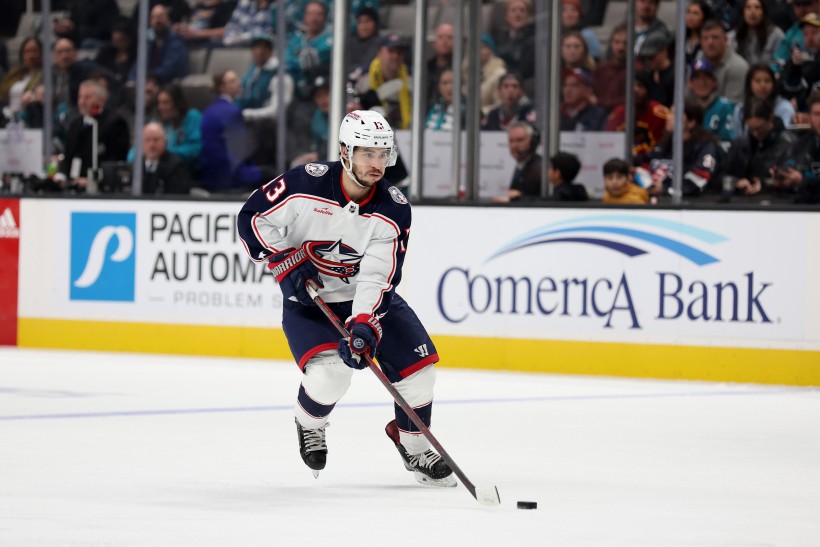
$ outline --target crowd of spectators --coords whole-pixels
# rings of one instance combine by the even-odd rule
[[[820,111],[820,0],[687,0],[684,35],[677,38],[658,15],[661,0],[636,0],[634,50],[627,51],[627,24],[608,27],[605,41],[600,26],[607,1],[562,0],[560,16],[560,130],[572,132],[621,132],[634,125],[632,155],[606,163],[602,172],[607,202],[645,203],[670,196],[672,189],[671,133],[676,122],[684,126],[684,196],[741,196],[810,202],[818,198]],[[196,185],[210,192],[246,192],[274,174],[276,123],[287,124],[287,163],[323,160],[327,146],[331,57],[333,49],[332,0],[299,0],[283,4],[270,0],[150,0],[147,49],[146,122],[143,141],[145,193],[185,192]],[[480,40],[480,92],[478,112],[466,112],[467,60],[453,63],[454,21],[444,20],[432,29],[424,59],[411,59],[409,36],[383,25],[380,0],[352,0],[347,52],[347,108],[379,109],[395,129],[409,129],[414,117],[421,117],[427,130],[451,131],[458,116],[463,127],[469,116],[479,116],[482,131],[507,131],[510,155],[517,163],[504,201],[540,198],[542,191],[537,112],[532,102],[535,86],[536,40],[532,0],[496,0]],[[54,21],[52,41],[43,45],[38,34],[24,38],[11,64],[0,46],[0,105],[3,109],[2,123],[41,129],[44,123],[43,47],[50,47],[53,61],[53,140],[59,161],[53,187],[81,191],[102,174],[92,166],[132,161],[138,12],[122,13],[116,0],[54,0],[62,15]],[[226,47],[248,52],[243,65],[212,73],[212,94],[206,102],[195,100],[187,85],[193,51],[215,52]],[[590,197],[575,179],[581,167],[577,157],[563,151],[548,157],[548,193],[554,201],[583,201]],[[672,121],[675,92],[674,51],[683,46],[686,62],[684,119]],[[625,87],[632,81],[635,123],[628,124]],[[274,37],[279,16],[285,18],[286,42],[278,45]],[[424,93],[425,112],[413,112],[413,93]],[[416,90],[414,71],[425,70],[426,89]],[[634,56],[636,73],[626,74],[628,55]],[[462,89],[454,89],[454,70],[461,70]],[[279,93],[288,113],[279,120]],[[453,111],[456,94],[461,95],[461,112]],[[285,64],[280,66],[276,49],[283,48]],[[100,142],[91,144],[92,126]]]

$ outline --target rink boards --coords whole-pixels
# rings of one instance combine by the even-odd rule
[[[820,289],[814,280],[820,279],[820,214],[801,212],[701,211],[417,206],[400,290],[432,333],[444,366],[531,371],[812,385],[820,385]],[[234,229],[239,202],[26,199],[0,201],[0,343],[32,347],[286,358],[291,356],[281,328],[281,295],[264,267],[250,263]]]

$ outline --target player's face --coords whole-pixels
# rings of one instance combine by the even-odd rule
[[[372,186],[382,178],[389,162],[391,154],[391,150],[386,148],[358,147],[354,149],[351,161],[352,165],[352,170],[358,181],[365,186]]]

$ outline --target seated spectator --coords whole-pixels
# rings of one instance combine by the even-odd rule
[[[156,102],[158,118],[165,136],[164,142],[166,149],[186,162],[192,173],[199,173],[199,164],[202,148],[202,135],[201,131],[202,115],[196,108],[189,108],[180,84],[170,84],[158,93]]]
[[[234,0],[201,0],[194,7],[189,21],[176,23],[172,27],[174,32],[184,40],[189,48],[198,47],[206,47],[212,44],[222,44],[226,27],[237,5]]]
[[[794,134],[776,124],[771,106],[766,102],[759,99],[752,99],[746,106],[746,131],[734,140],[728,153],[726,174],[732,178],[734,193],[745,195],[754,195],[780,189],[773,184],[772,174],[773,170],[793,163],[794,148],[797,140]]]
[[[542,157],[537,152],[540,139],[540,134],[534,126],[524,121],[519,121],[510,125],[507,130],[509,150],[512,156],[516,161],[516,167],[513,174],[507,196],[493,198],[494,202],[500,203],[513,201],[538,199],[541,195],[541,167]]]
[[[23,123],[25,128],[36,129],[41,129],[44,125],[44,114],[45,86],[41,83],[33,90],[24,94],[22,104],[23,110],[19,114],[19,118]]]
[[[602,108],[609,114],[617,106],[623,105],[625,101],[626,71],[627,33],[626,23],[621,23],[613,29],[609,41],[610,57],[598,64],[592,75],[593,83],[593,93]]]
[[[111,29],[111,41],[100,48],[95,60],[96,64],[104,68],[114,76],[120,86],[126,85],[136,58],[136,41],[133,34],[133,29],[129,20],[125,18],[120,18],[113,25]]]
[[[640,51],[640,57],[643,62],[643,68],[651,74],[649,94],[651,100],[655,100],[667,107],[671,106],[674,101],[674,84],[675,70],[669,54],[669,43],[664,35],[659,32],[651,35],[644,41]]]
[[[482,116],[498,105],[500,100],[499,96],[498,87],[499,80],[508,72],[503,60],[496,56],[494,52],[495,45],[489,34],[484,33],[481,37],[480,54],[481,71],[480,82],[481,111]],[[467,87],[469,65],[466,58],[462,64],[462,82],[464,82],[462,94],[466,93]]]
[[[97,64],[90,61],[78,61],[76,47],[71,40],[64,38],[56,39],[52,52],[53,63],[53,78],[54,82],[53,93],[55,109],[55,117],[61,122],[57,132],[63,138],[70,122],[70,110],[78,105],[78,95],[80,84],[89,78],[91,74],[97,70]]]
[[[369,6],[365,6],[356,15],[356,29],[348,45],[347,56],[348,66],[351,74],[350,79],[355,81],[367,70],[373,60],[377,56],[380,45],[379,24],[379,17],[378,12]]]
[[[151,10],[149,38],[147,57],[148,63],[148,71],[154,74],[161,84],[165,84],[177,79],[182,78],[188,74],[188,52],[185,44],[180,37],[171,31],[168,9],[164,5],[158,4]],[[136,80],[136,64],[133,65],[129,79],[132,82]]]
[[[236,102],[240,108],[246,121],[275,120],[278,112],[278,101],[279,77],[284,77],[284,103],[287,108],[293,97],[294,86],[293,81],[285,71],[280,71],[278,57],[274,55],[273,38],[269,35],[256,35],[251,43],[252,63],[242,80],[242,91]]]
[[[701,45],[702,49],[698,58],[708,60],[714,68],[714,73],[718,83],[718,94],[737,104],[743,100],[743,86],[748,68],[748,64],[729,44],[728,38],[723,26],[717,20],[710,20],[704,23],[701,32]]]
[[[19,52],[18,64],[10,69],[0,83],[0,106],[8,106],[11,114],[19,113],[32,98],[34,90],[43,81],[42,68],[42,45],[37,37],[29,37],[22,42]]]
[[[636,0],[635,12],[636,12],[634,53],[638,55],[644,42],[650,35],[659,34],[663,35],[666,39],[667,43],[672,43],[673,37],[665,23],[658,18],[657,14],[659,6],[660,0]]]
[[[155,6],[160,5],[165,7],[170,19],[170,24],[177,24],[190,19],[191,13],[191,8],[187,0],[149,0],[148,9],[149,15]],[[137,2],[132,13],[132,24],[135,29],[138,28],[139,2]]]
[[[97,165],[110,161],[125,161],[130,147],[129,129],[126,121],[113,110],[106,108],[107,90],[99,83],[92,80],[85,80],[79,87],[77,107],[81,116],[74,118],[68,127],[64,157],[60,165],[59,172],[54,178],[65,188],[83,190],[88,184],[89,170],[93,164],[93,157],[92,126],[97,123]]]
[[[685,17],[686,28],[685,55],[686,66],[690,66],[693,64],[701,50],[700,39],[701,30],[704,22],[714,18],[714,13],[708,0],[690,0]]]
[[[763,63],[769,64],[773,62],[773,56],[785,36],[783,31],[772,22],[768,15],[768,9],[766,3],[762,0],[744,0],[742,10],[742,17],[735,31],[733,48],[750,64]]]
[[[561,52],[562,69],[574,69],[578,68],[590,72],[595,69],[595,61],[590,55],[586,43],[580,33],[573,31],[564,35],[562,39]]]
[[[313,100],[316,106],[311,121],[311,140],[310,151],[299,155],[291,162],[293,166],[319,161],[328,154],[329,126],[330,92],[330,83],[327,77],[319,76],[313,85]]]
[[[411,123],[412,109],[411,92],[409,71],[404,59],[407,42],[396,33],[387,35],[382,38],[379,54],[373,61],[370,66],[367,77],[360,78],[357,88],[361,96],[367,93],[376,94],[384,112],[384,116],[393,128],[408,129]]]
[[[806,108],[806,100],[814,84],[820,80],[820,57],[817,57],[815,52],[820,51],[820,15],[811,12],[801,20],[805,49],[794,48],[782,72],[782,87],[786,97],[796,99],[799,111],[804,112]]]
[[[492,36],[496,46],[497,55],[504,60],[509,71],[518,73],[526,85],[535,76],[535,29],[532,20],[532,0],[506,0],[505,20],[506,28],[498,31]]]
[[[786,188],[794,188],[796,192],[795,203],[804,204],[820,204],[820,173],[817,167],[820,166],[820,93],[815,92],[808,98],[809,117],[811,130],[801,137],[792,156],[794,160],[794,164],[788,161],[773,174],[773,184]]]
[[[438,98],[438,82],[440,77],[444,70],[452,69],[452,59],[454,39],[454,29],[452,25],[448,23],[443,23],[436,28],[432,46],[433,50],[433,55],[427,61],[426,69],[427,71],[427,83],[426,104],[428,108],[434,104]]]
[[[302,27],[294,33],[289,42],[286,54],[286,68],[289,75],[293,78],[298,96],[303,99],[309,99],[312,94],[311,85],[316,77],[330,72],[330,68],[332,45],[332,30],[327,24],[327,7],[323,2],[315,0],[307,3],[304,11]]]
[[[573,182],[581,168],[581,164],[578,158],[574,154],[563,152],[558,152],[550,158],[550,167],[548,171],[549,180],[552,185],[552,192],[549,198],[550,201],[588,201],[588,195],[585,187],[581,184]]]
[[[83,0],[69,2],[66,16],[54,21],[53,31],[56,36],[70,39],[84,49],[96,49],[107,43],[111,37],[111,29],[120,14],[116,0]]]
[[[263,182],[263,171],[248,161],[252,153],[248,141],[248,133],[240,110],[235,102],[241,92],[241,83],[237,74],[231,70],[214,75],[214,88],[219,97],[205,109],[201,125],[202,139],[202,153],[200,159],[203,186],[207,190],[214,192],[251,189]],[[271,179],[266,173],[264,178]]]
[[[692,66],[691,74],[688,84],[689,94],[692,99],[698,102],[704,110],[703,122],[705,128],[713,134],[728,147],[735,135],[735,129],[733,125],[735,105],[724,97],[717,95],[717,81],[714,75],[714,69],[707,60],[699,60]]]
[[[225,27],[222,42],[225,47],[245,47],[249,45],[253,36],[261,34],[272,34],[273,29],[271,17],[273,11],[270,0],[240,0],[233,11],[230,19]]]
[[[647,204],[649,201],[648,191],[633,182],[630,167],[625,160],[617,158],[612,158],[603,165],[604,185],[605,191],[603,201],[610,204]]]
[[[523,91],[521,78],[516,74],[508,72],[498,81],[499,106],[489,111],[481,122],[481,129],[491,131],[505,131],[509,125],[517,121],[524,121],[535,122],[535,117],[532,104]]]
[[[561,22],[563,35],[571,31],[576,31],[580,33],[586,43],[587,49],[592,58],[597,62],[603,57],[600,43],[592,30],[583,26],[583,18],[581,0],[562,0]]]
[[[689,98],[684,105],[683,140],[683,161],[682,196],[698,196],[703,193],[720,192],[721,176],[725,155],[720,143],[713,133],[704,128],[704,110],[700,103]],[[666,131],[659,145],[647,156],[638,160],[648,167],[652,175],[653,183],[648,192],[655,196],[673,195],[673,152],[672,145],[674,125],[674,117],[670,116],[667,120]]]
[[[659,142],[665,129],[666,121],[670,114],[668,109],[656,101],[649,99],[648,93],[649,83],[651,76],[645,72],[640,72],[635,75],[633,87],[635,106],[635,128],[632,151],[634,156],[639,156],[649,153]],[[609,117],[606,123],[606,131],[622,132],[626,130],[625,107],[621,106],[615,109]]]
[[[592,131],[602,131],[607,121],[607,115],[605,110],[592,102],[592,81],[590,75],[582,69],[563,70],[562,97],[562,103],[560,109],[560,130],[581,132]]]
[[[774,72],[769,64],[756,64],[751,66],[748,72],[744,88],[744,102],[735,106],[733,126],[738,131],[744,127],[744,105],[754,97],[769,102],[776,117],[783,123],[784,127],[789,127],[792,123],[795,112],[793,105],[779,94],[779,83]]]
[[[165,134],[162,127],[157,122],[151,122],[145,125],[143,132],[143,147],[144,159],[143,166],[142,195],[163,194],[188,194],[192,185],[187,164],[184,160],[166,148]]]
[[[806,48],[802,30],[802,19],[810,13],[820,13],[820,1],[816,0],[792,0],[789,5],[793,11],[794,21],[792,25],[787,30],[783,39],[773,55],[773,68],[778,75],[791,56],[792,52],[795,48],[802,50]]]
[[[439,89],[438,98],[428,111],[425,125],[426,129],[437,131],[452,131],[454,123],[453,98],[454,93],[453,84],[453,69],[447,69],[440,74],[439,81]],[[463,128],[465,123],[466,99],[463,99],[461,105],[461,127]]]

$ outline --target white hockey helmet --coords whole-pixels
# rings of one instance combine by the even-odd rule
[[[385,148],[390,149],[390,156],[386,167],[395,165],[397,157],[397,150],[395,146],[393,130],[383,116],[377,112],[370,110],[356,110],[347,114],[341,124],[339,134],[340,144],[346,145],[347,153],[343,155],[343,159],[347,159],[349,164],[356,147]]]

